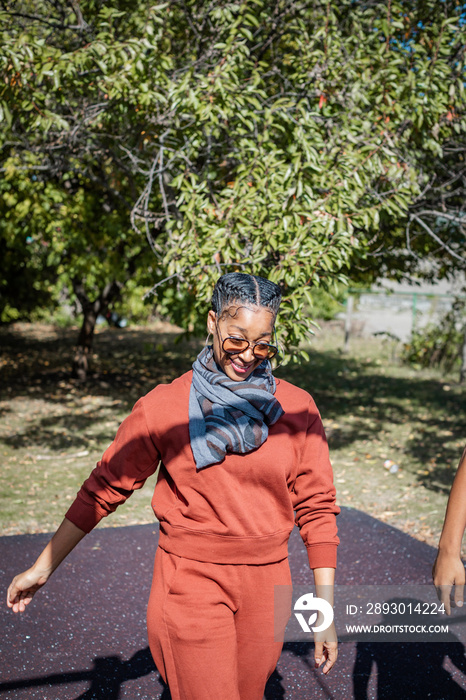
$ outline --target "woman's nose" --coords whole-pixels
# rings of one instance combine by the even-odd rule
[[[238,355],[241,357],[241,358],[246,364],[251,362],[255,360],[255,357],[253,353],[253,348],[254,347],[250,346]]]

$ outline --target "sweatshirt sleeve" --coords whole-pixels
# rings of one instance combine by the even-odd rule
[[[90,532],[102,518],[112,512],[130,496],[134,490],[141,488],[149,476],[154,473],[160,460],[160,455],[153,441],[148,428],[142,398],[135,405],[131,413],[120,426],[114,440],[80,489],[75,500],[64,516],[85,532]]]
[[[312,398],[309,406],[307,430],[301,459],[292,491],[293,505],[295,512],[295,521],[306,547],[311,568],[336,567],[336,552],[339,539],[337,535],[336,516],[340,511],[336,503],[336,494],[333,482],[333,474],[329,456],[328,445],[319,412]]]

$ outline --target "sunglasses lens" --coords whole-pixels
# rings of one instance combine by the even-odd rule
[[[269,348],[268,344],[263,343],[265,344],[258,344],[254,346],[253,353],[256,358],[261,359],[265,359],[269,357]]]
[[[230,353],[232,354],[244,352],[249,346],[248,342],[242,339],[231,337],[227,337],[223,342],[223,349],[226,353]]]
[[[259,343],[254,346],[254,354],[256,358],[261,359],[271,359],[277,354],[278,350],[276,347],[265,343]]]

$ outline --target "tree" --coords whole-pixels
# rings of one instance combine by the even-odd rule
[[[466,190],[466,143],[463,120],[456,119],[457,115],[447,112],[446,119],[455,121],[453,126],[456,131],[434,153],[413,151],[410,155],[411,162],[416,164],[420,186],[420,191],[408,207],[405,216],[399,217],[395,223],[388,217],[381,221],[378,231],[371,242],[371,255],[367,257],[366,264],[371,264],[373,279],[383,274],[401,279],[406,275],[413,274],[429,280],[441,278],[457,278],[466,274],[466,223],[465,212]],[[368,274],[362,265],[361,275]]]
[[[418,260],[407,247],[406,230],[427,192],[427,185],[439,180],[446,156],[443,146],[458,132],[464,135],[464,27],[459,3],[391,2],[272,3],[256,1],[239,5],[224,5],[209,14],[202,3],[182,3],[177,21],[181,23],[190,9],[188,46],[196,62],[185,61],[173,90],[170,132],[164,138],[172,141],[174,178],[169,182],[174,191],[164,214],[170,241],[164,262],[178,287],[180,304],[177,322],[186,319],[186,288],[191,289],[191,322],[195,323],[199,309],[218,266],[242,263],[260,273],[264,271],[284,286],[288,338],[296,342],[303,336],[303,302],[313,303],[310,288],[352,275],[358,266],[366,279],[384,272],[401,273],[419,268]],[[416,247],[422,260],[439,246],[431,237],[426,245],[417,234]],[[181,98],[188,85],[191,97],[188,106]],[[452,256],[447,243],[440,253]],[[464,248],[455,246],[463,261]],[[165,152],[162,143],[155,158]]]
[[[64,6],[55,0],[33,2],[3,3],[5,28],[0,99],[4,114],[3,171],[14,190],[17,176],[35,178],[65,199],[64,223],[49,245],[60,252],[77,249],[74,264],[65,256],[56,258],[77,292],[84,290],[90,301],[151,265],[152,287],[161,309],[186,328],[199,329],[212,282],[219,272],[243,268],[270,277],[283,287],[282,338],[295,345],[308,334],[312,288],[347,279],[359,265],[366,276],[384,269],[407,269],[416,258],[404,254],[406,225],[438,171],[446,164],[448,144],[464,136],[464,28],[461,3],[450,0],[377,1],[245,0],[239,3],[178,0],[156,6],[143,2],[85,0]],[[90,229],[69,223],[82,207]],[[62,204],[54,206],[48,218],[54,231]],[[114,217],[114,225],[105,227],[104,207]],[[143,247],[146,239],[151,246],[151,264]],[[21,211],[15,211],[11,220],[23,221]],[[435,252],[429,238],[426,253]]]
[[[101,35],[92,31],[84,21],[76,3],[77,14],[59,3],[45,2],[11,8],[4,14],[10,22],[10,33],[6,39],[2,64],[5,81],[2,97],[4,128],[2,136],[3,176],[0,187],[3,192],[1,231],[2,248],[11,263],[6,271],[7,287],[1,290],[2,310],[14,316],[15,306],[23,311],[38,303],[52,302],[57,295],[56,279],[79,303],[84,313],[74,365],[74,373],[83,380],[86,376],[97,315],[105,313],[136,272],[142,280],[150,273],[152,258],[147,241],[132,230],[129,218],[138,187],[132,172],[120,158],[119,143],[125,130],[130,128],[125,143],[131,146],[140,133],[122,108],[107,115],[106,97],[90,77],[95,74],[95,63],[105,45],[99,43]],[[18,297],[11,282],[19,273],[22,295]],[[92,35],[92,58],[87,65],[86,40]]]

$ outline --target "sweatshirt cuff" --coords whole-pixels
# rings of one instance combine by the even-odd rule
[[[320,568],[336,568],[337,560],[337,544],[320,544],[316,545],[307,546],[307,551],[309,563],[311,569]]]
[[[80,529],[87,533],[88,533],[99,523],[103,516],[91,505],[82,500],[78,496],[65,514],[65,517]]]

